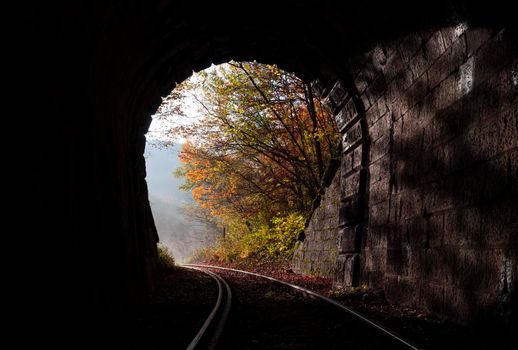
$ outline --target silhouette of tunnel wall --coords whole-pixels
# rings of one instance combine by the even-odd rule
[[[341,167],[324,193],[306,228],[304,239],[296,249],[293,264],[295,271],[326,276],[334,274],[336,285],[355,286],[361,283],[383,289],[390,301],[400,304],[415,305],[464,321],[496,314],[509,314],[516,297],[517,246],[516,193],[516,162],[518,142],[516,37],[511,28],[473,26],[467,21],[436,28],[428,28],[385,41],[348,60],[352,83],[342,80],[332,84],[316,82],[341,128],[343,154]]]
[[[39,286],[39,296],[32,322],[65,328],[70,336],[95,343],[98,336],[116,338],[118,333],[112,326],[133,312],[134,307],[153,286],[157,236],[148,202],[143,151],[150,116],[174,86],[195,71],[232,59],[274,63],[311,81],[318,78],[323,87],[332,86],[339,78],[358,104],[360,97],[350,58],[371,50],[374,45],[428,28],[441,27],[465,17],[476,23],[494,26],[498,19],[505,21],[511,12],[504,9],[484,9],[460,3],[424,5],[395,2],[382,4],[302,1],[260,2],[253,11],[236,2],[197,5],[192,2],[158,1],[76,1],[59,4],[29,3],[15,14],[19,23],[19,50],[27,99],[24,111],[31,116],[32,174],[32,232],[36,233],[37,263],[34,268],[34,283]],[[52,313],[59,322],[53,324],[44,317]],[[53,337],[53,333],[44,333],[41,339]],[[404,157],[405,153],[394,152],[394,157]],[[372,230],[366,237],[376,237]]]
[[[352,88],[341,81],[322,90],[342,132],[344,153],[339,173],[325,192],[320,207],[313,213],[302,242],[296,251],[294,265],[299,272],[331,271],[330,260],[335,260],[335,283],[344,286],[363,284],[383,289],[391,302],[422,306],[433,312],[467,320],[498,313],[509,314],[516,296],[517,246],[516,197],[516,155],[518,143],[516,56],[515,38],[511,29],[470,27],[467,21],[434,29],[427,29],[386,41],[351,59],[350,66],[354,83]],[[340,195],[328,198],[337,184],[341,188]],[[329,204],[340,198],[340,211]],[[329,236],[335,238],[330,247]]]
[[[516,42],[511,29],[471,28],[466,22],[455,25],[414,33],[381,44],[352,60],[351,66],[359,97],[355,109],[347,105],[337,115],[343,125],[345,154],[342,165],[342,201],[344,217],[340,218],[339,242],[349,242],[349,246],[343,247],[337,262],[336,281],[347,285],[355,281],[384,289],[389,299],[399,304],[419,305],[432,311],[465,320],[476,318],[497,312],[509,314],[516,297],[517,248],[516,191],[517,176],[518,120],[516,66]],[[362,164],[354,165],[355,149],[368,148]],[[369,131],[363,135],[355,130],[360,124],[362,118]],[[363,137],[369,139],[356,142]]]

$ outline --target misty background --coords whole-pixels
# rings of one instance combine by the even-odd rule
[[[193,218],[186,212],[186,207],[196,205],[190,192],[186,192],[178,189],[185,179],[175,177],[173,173],[181,164],[178,157],[182,146],[179,142],[172,146],[160,147],[159,143],[147,141],[145,150],[146,168],[147,175],[146,179],[148,186],[150,204],[161,243],[169,248],[177,262],[186,262],[196,249],[214,244],[217,233],[215,227]]]

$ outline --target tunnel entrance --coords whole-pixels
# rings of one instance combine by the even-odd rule
[[[180,263],[190,259],[221,262],[275,265],[289,269],[296,243],[312,210],[313,202],[322,189],[324,178],[333,176],[340,154],[340,138],[338,128],[328,109],[309,83],[273,65],[233,61],[200,71],[179,85],[166,97],[155,115],[147,135],[147,181],[154,218],[161,239]],[[153,157],[163,160],[168,151],[174,165],[166,169],[158,167]],[[178,180],[175,185],[171,182],[173,174]],[[181,188],[188,193],[182,196],[178,192]],[[183,204],[174,206],[175,199]],[[165,185],[164,178],[170,180]]]
[[[342,156],[337,174],[318,198],[298,256],[298,270],[321,269],[334,260],[334,280],[341,286],[364,282],[384,289],[391,302],[409,302],[452,317],[468,320],[494,315],[515,315],[517,263],[516,236],[516,108],[516,35],[509,9],[457,2],[425,5],[391,2],[377,6],[365,3],[347,4],[290,1],[262,6],[251,14],[231,5],[240,15],[218,4],[205,4],[202,10],[189,3],[136,1],[128,4],[78,2],[64,6],[32,5],[17,15],[20,19],[21,42],[26,86],[42,92],[27,103],[32,119],[32,205],[34,232],[53,232],[38,239],[34,283],[41,287],[34,323],[56,329],[66,329],[69,337],[94,344],[104,338],[117,337],[117,326],[124,323],[154,286],[158,237],[148,202],[144,157],[145,137],[153,114],[175,83],[216,62],[257,60],[278,65],[309,82],[328,105],[342,133]],[[42,342],[56,342],[55,332],[40,331]],[[340,244],[333,258],[323,260],[337,240]],[[326,220],[338,206],[338,223]],[[334,243],[326,234],[338,230]],[[55,315],[56,321],[46,320],[46,315]]]

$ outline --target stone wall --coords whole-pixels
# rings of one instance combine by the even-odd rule
[[[476,317],[488,310],[505,309],[516,295],[518,274],[518,230],[516,216],[518,149],[518,128],[516,48],[511,30],[470,28],[462,24],[418,32],[390,42],[379,44],[369,51],[352,59],[350,82],[338,81],[329,89],[321,89],[343,133],[343,156],[341,170],[339,253],[336,263],[335,282],[341,285],[366,284],[384,289],[390,301],[400,304],[421,305],[431,311],[464,319]],[[311,224],[306,234],[308,241],[315,230]]]
[[[305,237],[299,242],[294,255],[292,264],[294,271],[305,274],[332,277],[335,271],[335,263],[338,251],[337,241],[339,226],[339,199],[341,187],[340,186],[340,172],[338,168],[330,184],[321,196],[320,204],[314,211],[305,230]]]
[[[415,2],[395,1],[379,3],[301,0],[265,1],[251,12],[240,6],[223,6],[218,2],[141,1],[75,1],[61,2],[18,2],[14,34],[22,101],[22,115],[30,115],[31,209],[29,248],[33,248],[30,284],[39,287],[30,307],[33,338],[58,348],[75,344],[77,348],[128,348],[119,332],[153,285],[157,237],[147,198],[143,152],[146,132],[156,108],[175,85],[201,69],[233,59],[274,63],[306,80],[320,78],[322,91],[339,118],[345,136],[341,175],[340,215],[341,239],[337,283],[387,283],[387,294],[395,301],[405,301],[400,291],[407,284],[411,302],[424,302],[423,293],[437,294],[438,310],[450,299],[460,309],[468,298],[488,304],[516,289],[516,223],[511,212],[516,204],[516,120],[515,83],[510,83],[509,34],[460,27],[416,34],[376,48],[348,63],[368,47],[423,28],[440,27],[457,13],[480,24],[516,23],[512,9],[473,2]],[[419,280],[436,287],[425,289]],[[368,174],[380,168],[378,178]]]

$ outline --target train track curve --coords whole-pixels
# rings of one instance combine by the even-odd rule
[[[378,331],[385,336],[400,344],[402,348],[417,350],[419,350],[418,347],[394,332],[373,320],[358,312],[334,300],[315,292],[297,285],[293,284],[267,276],[256,273],[241,270],[210,265],[194,264],[185,264],[184,267],[201,271],[206,272],[214,278],[219,278],[218,286],[223,283],[227,286],[227,293],[231,293],[227,283],[218,275],[206,269],[213,269],[240,273],[266,279],[289,287],[302,293],[316,298],[333,305],[338,308],[370,326]],[[211,315],[217,312],[213,311],[207,320],[210,324]],[[216,343],[214,343],[213,347],[209,349],[214,349]],[[190,347],[187,349],[193,349],[196,347]],[[231,307],[228,304],[228,309]],[[226,315],[228,317],[228,310]]]

